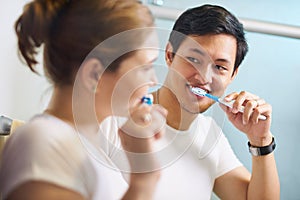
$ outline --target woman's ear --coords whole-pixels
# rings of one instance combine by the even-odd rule
[[[172,62],[174,57],[173,48],[170,42],[168,42],[166,46],[165,53],[165,59],[168,66],[170,66]]]
[[[83,84],[84,87],[89,91],[96,93],[99,79],[104,70],[102,63],[97,59],[96,58],[92,58],[83,62],[83,63],[81,66],[81,80]]]

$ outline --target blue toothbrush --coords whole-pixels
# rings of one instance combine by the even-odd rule
[[[234,101],[233,103],[233,101],[229,102],[227,102],[220,98],[216,96],[212,95],[208,93],[204,90],[200,88],[196,87],[194,87],[190,86],[190,88],[191,92],[199,96],[204,96],[209,98],[226,106],[232,108],[233,106]],[[261,120],[266,120],[266,116],[262,115],[259,115],[258,119],[259,118]],[[242,113],[244,112],[244,106],[242,106],[238,111]]]

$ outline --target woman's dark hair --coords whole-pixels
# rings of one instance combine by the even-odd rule
[[[237,69],[243,60],[248,50],[248,46],[245,37],[243,26],[234,15],[222,7],[214,5],[204,5],[202,6],[193,8],[186,11],[178,18],[173,27],[173,30],[170,36],[169,41],[173,48],[173,53],[176,53],[179,47],[182,42],[186,37],[191,35],[198,36],[210,34],[225,34],[232,35],[237,41],[237,51],[235,63],[234,67],[234,71]]]
[[[29,67],[34,72],[36,72],[35,66],[37,63],[36,56],[38,48],[43,44],[44,52],[44,67],[46,75],[54,85],[65,85],[72,84],[75,78],[77,72],[81,64],[89,53],[94,48],[100,43],[112,36],[124,31],[133,29],[153,26],[153,17],[147,8],[138,1],[134,0],[38,0],[34,0],[26,5],[22,14],[15,23],[15,30],[18,37],[18,41],[19,51]],[[112,71],[116,70],[118,63],[114,63],[107,69]],[[137,43],[143,39],[131,38],[133,40],[128,42]],[[111,49],[106,52],[116,51],[119,49]]]

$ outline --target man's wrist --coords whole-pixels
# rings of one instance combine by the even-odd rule
[[[267,136],[259,138],[249,138],[249,141],[252,146],[258,147],[262,147],[270,145],[273,139],[273,136],[270,132]]]
[[[254,156],[262,156],[267,155],[271,153],[275,150],[276,145],[274,137],[272,137],[272,141],[269,145],[263,146],[255,146],[250,143],[250,141],[248,142],[249,152]]]

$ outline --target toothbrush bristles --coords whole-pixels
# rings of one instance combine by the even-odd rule
[[[190,87],[191,92],[192,92],[197,95],[201,96],[205,96],[206,95],[206,91],[200,88],[191,86]]]

